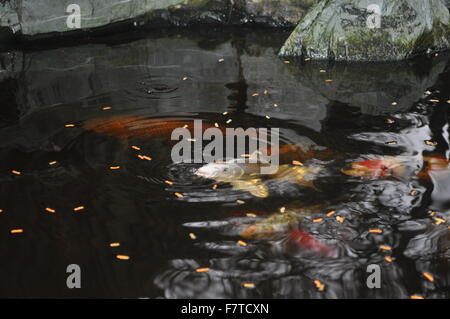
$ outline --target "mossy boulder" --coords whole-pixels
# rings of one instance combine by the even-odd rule
[[[416,55],[444,50],[450,48],[450,14],[443,0],[322,0],[311,8],[285,43],[280,52],[280,56],[300,56],[318,59],[326,59],[342,61],[393,61],[406,59]]]

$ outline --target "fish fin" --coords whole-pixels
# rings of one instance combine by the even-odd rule
[[[267,198],[269,195],[269,191],[266,185],[264,185],[260,179],[256,179],[252,180],[246,181],[239,180],[241,181],[234,181],[230,183],[234,188],[248,192],[254,196],[260,198]]]
[[[296,173],[294,176],[295,181],[300,185],[310,188],[314,189],[316,191],[321,192],[321,190],[316,187],[314,183],[313,178],[321,169],[321,167],[295,167]]]

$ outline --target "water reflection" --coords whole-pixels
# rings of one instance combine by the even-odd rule
[[[0,114],[0,190],[0,250],[4,257],[0,265],[2,275],[1,296],[38,297],[82,297],[257,298],[407,298],[413,294],[431,298],[449,298],[448,170],[448,107],[450,74],[447,69],[448,55],[394,65],[332,65],[278,60],[276,53],[287,34],[261,32],[187,33],[179,31],[140,37],[130,42],[81,44],[77,46],[5,52],[1,54],[0,88],[5,105]],[[238,127],[280,128],[282,164],[301,161],[306,167],[319,166],[323,169],[314,179],[314,188],[275,179],[264,180],[269,196],[256,198],[250,192],[194,175],[200,164],[174,164],[169,156],[172,145],[168,140],[172,126],[187,125],[200,118],[210,125]],[[78,263],[83,269],[84,288],[75,292],[65,288],[67,264]],[[367,268],[371,264],[381,265],[382,281],[380,290],[366,288]],[[318,245],[329,247],[333,254],[323,254]],[[10,229],[24,228],[23,234],[10,234]],[[118,254],[131,257],[127,260],[115,258]]]

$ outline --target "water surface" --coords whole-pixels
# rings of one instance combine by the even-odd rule
[[[422,175],[427,164],[424,158],[449,158],[448,124],[449,88],[448,55],[440,55],[397,64],[358,65],[279,60],[276,53],[289,33],[277,31],[174,31],[133,34],[116,41],[102,40],[61,47],[46,46],[6,51],[0,54],[0,97],[3,102],[0,112],[0,252],[0,297],[298,298],[409,298],[412,294],[428,298],[449,298],[450,251],[448,167]],[[211,124],[234,120],[229,126],[280,128],[281,145],[300,144],[319,151],[304,161],[308,165],[320,165],[325,168],[314,183],[320,191],[291,183],[268,181],[269,198],[258,198],[224,184],[213,190],[215,182],[195,177],[196,164],[173,164],[170,157],[171,145],[166,138],[134,135],[126,139],[83,128],[85,123],[109,117],[172,121],[201,119]],[[290,245],[287,234],[272,238],[249,240],[239,237],[241,230],[279,211],[280,207],[294,207],[298,210],[313,206],[317,208],[299,222],[298,227],[334,249],[335,255],[325,256]],[[387,156],[399,158],[406,169],[403,175],[369,179],[345,175],[341,170],[355,162]],[[66,266],[77,263],[82,268],[82,288],[70,290],[66,285]],[[366,267],[371,264],[380,265],[382,273],[381,289],[368,289]],[[330,156],[320,157],[322,150],[330,150]],[[323,291],[316,286],[315,279],[325,285]],[[119,260],[116,255],[129,255],[129,260]],[[23,229],[23,233],[11,234],[11,229]],[[255,288],[244,287],[244,283],[253,283]],[[197,268],[210,268],[205,272],[196,272]],[[150,156],[151,162],[136,156]],[[433,282],[423,274],[432,274]]]

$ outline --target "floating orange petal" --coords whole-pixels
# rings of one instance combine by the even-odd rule
[[[128,260],[131,258],[127,255],[123,255],[119,254],[120,255],[116,255],[116,258],[120,260]]]
[[[196,272],[200,273],[205,272],[207,272],[211,269],[206,267],[204,268],[200,268],[196,269]]]
[[[325,285],[318,280],[314,280],[314,283],[319,291],[324,291],[325,287]]]
[[[435,281],[434,280],[434,278],[430,273],[424,272],[422,273],[425,278],[431,282]]]

